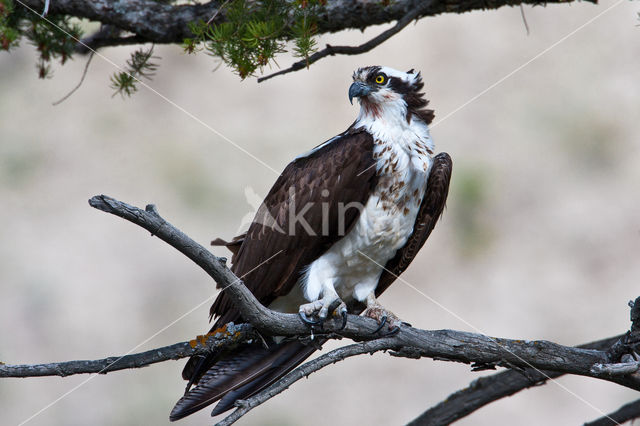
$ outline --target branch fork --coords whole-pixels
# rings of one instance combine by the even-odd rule
[[[170,359],[177,359],[230,347],[254,339],[262,339],[261,334],[295,337],[308,340],[313,345],[319,335],[324,339],[345,337],[357,342],[331,351],[303,364],[257,394],[238,402],[236,410],[219,422],[219,426],[230,425],[251,410],[319,369],[353,356],[384,351],[394,356],[418,359],[424,357],[470,364],[473,370],[507,367],[508,371],[475,380],[472,385],[450,396],[444,401],[423,413],[410,424],[448,424],[493,401],[568,373],[591,377],[616,383],[640,391],[640,378],[637,351],[640,297],[632,308],[632,327],[629,333],[578,347],[569,347],[546,341],[529,341],[495,338],[475,333],[446,330],[422,330],[403,323],[396,334],[378,333],[378,323],[374,319],[349,314],[346,326],[342,329],[342,318],[326,320],[321,334],[310,339],[308,326],[302,322],[297,314],[280,313],[264,307],[226,266],[226,259],[217,257],[161,217],[156,207],[150,204],[143,210],[104,195],[98,195],[88,201],[92,207],[121,217],[145,229],[183,253],[214,279],[223,290],[227,291],[249,324],[229,324],[213,332],[189,341],[137,354],[99,360],[33,365],[8,365],[0,363],[0,377],[20,377],[90,373],[106,373],[127,368],[135,368]],[[640,403],[627,405],[611,415],[628,418],[640,417]]]

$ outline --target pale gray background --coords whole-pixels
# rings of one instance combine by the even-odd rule
[[[640,150],[638,145],[640,40],[638,4],[625,1],[431,130],[438,149],[451,153],[455,166],[447,211],[424,249],[403,277],[428,297],[398,281],[381,299],[384,304],[417,327],[479,331],[494,336],[549,340],[573,345],[623,332],[629,326],[626,301],[639,295],[640,205]],[[23,48],[0,56],[0,361],[26,363],[96,358],[126,353],[215,293],[212,281],[185,257],[139,228],[89,207],[86,199],[101,192],[140,206],[153,201],[165,217],[204,245],[214,237],[232,238],[243,216],[253,210],[244,195],[248,187],[263,197],[277,175],[144,87],[131,99],[111,98],[108,80],[115,66],[96,56],[83,87],[57,108],[50,105],[77,84],[85,63],[82,57],[55,71],[53,80],[36,79],[34,48],[23,42]],[[279,171],[295,156],[346,129],[358,112],[346,99],[351,73],[358,66],[375,64],[422,70],[431,104],[439,120],[614,3],[606,0],[599,7],[586,3],[525,8],[532,35],[527,36],[517,7],[424,19],[374,51],[362,56],[328,58],[306,70],[258,85],[253,78],[243,82],[206,55],[184,56],[178,47],[158,47],[161,67],[150,86]],[[311,376],[245,417],[240,424],[402,424],[480,375],[459,364],[398,359],[379,354],[351,359]],[[184,388],[180,376],[183,360],[93,378],[30,421],[28,425],[167,425],[169,411]],[[607,412],[634,398],[634,393],[612,384],[572,377],[550,384],[495,403],[459,424],[575,425],[600,415],[591,405]],[[0,380],[1,424],[18,424],[85,381],[88,376]],[[188,339],[207,330],[208,302],[137,349],[143,350]],[[354,30],[320,38],[319,44],[361,43],[385,28],[375,27],[362,34]],[[130,48],[103,50],[115,64],[124,64]],[[179,423],[189,425],[212,424],[207,409]],[[285,55],[277,60],[284,67],[293,60]]]

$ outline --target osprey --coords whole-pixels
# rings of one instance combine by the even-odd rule
[[[264,305],[281,312],[298,312],[303,321],[312,324],[322,321],[332,314],[361,313],[377,319],[382,327],[389,317],[390,330],[397,318],[380,306],[376,299],[409,265],[430,234],[445,206],[452,166],[451,158],[445,152],[434,156],[434,147],[428,127],[434,116],[421,90],[423,86],[421,75],[412,70],[405,73],[387,67],[371,66],[355,70],[348,99],[358,98],[361,107],[357,119],[346,131],[294,159],[283,171],[266,197],[248,231],[228,242],[218,239],[212,245],[224,245],[232,251],[232,270]],[[244,399],[265,388],[301,363],[318,348],[313,345],[305,345],[297,339],[273,338],[204,356],[193,356],[183,370],[183,378],[189,381],[185,395],[177,402],[169,417],[173,422],[218,401],[211,416],[230,410],[236,400]],[[242,322],[240,314],[225,292],[220,292],[209,313],[217,318],[212,331],[231,321]]]

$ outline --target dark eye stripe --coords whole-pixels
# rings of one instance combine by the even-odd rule
[[[411,84],[398,78],[392,77],[389,79],[388,86],[394,91],[400,94],[406,94],[415,91],[420,90],[423,86],[417,87],[412,86]]]

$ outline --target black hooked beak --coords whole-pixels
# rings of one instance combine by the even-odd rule
[[[373,90],[369,86],[362,82],[357,81],[353,83],[350,87],[348,92],[350,103],[353,104],[352,99],[355,97],[359,97],[368,95]]]

